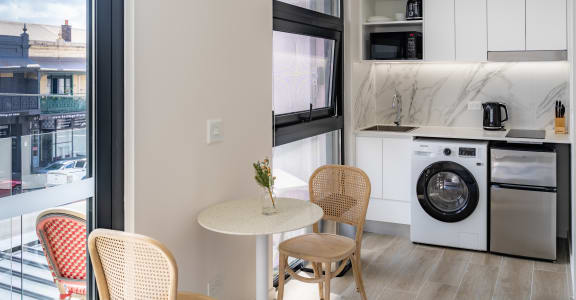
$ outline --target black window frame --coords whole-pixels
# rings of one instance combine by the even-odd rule
[[[87,36],[88,53],[87,80],[87,96],[89,107],[94,111],[89,111],[88,135],[95,145],[90,148],[90,156],[94,161],[93,168],[88,168],[88,174],[94,178],[95,186],[95,197],[91,199],[88,214],[93,217],[88,219],[88,233],[97,228],[111,229],[124,231],[125,227],[124,218],[124,1],[110,0],[86,0],[88,25]],[[94,300],[99,299],[93,269],[87,252],[87,299]]]
[[[344,165],[344,107],[343,103],[344,91],[344,48],[343,44],[344,38],[344,5],[343,0],[339,0],[339,17],[333,16],[282,2],[277,0],[273,0],[273,30],[278,31],[309,36],[335,40],[332,80],[331,103],[330,107],[314,109],[307,111],[298,112],[276,115],[272,112],[274,130],[273,147],[279,146],[311,137],[332,132],[339,131],[340,144],[339,155],[339,162]],[[289,265],[294,271],[302,269],[307,271],[302,260],[298,260]],[[278,286],[278,273],[273,280],[274,287]],[[337,276],[343,276],[348,267]]]
[[[333,63],[331,101],[330,106],[325,108],[319,108],[298,112],[277,115],[273,114],[274,132],[274,146],[278,146],[310,137],[339,130],[341,145],[343,145],[344,134],[343,87],[343,60],[344,56],[343,49],[344,32],[343,9],[343,0],[339,0],[340,10],[340,16],[337,17],[282,2],[277,0],[273,0],[273,30],[283,32],[335,40],[334,56]],[[341,160],[343,163],[343,147],[341,147]]]

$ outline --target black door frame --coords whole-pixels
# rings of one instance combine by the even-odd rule
[[[89,220],[88,229],[103,228],[124,231],[124,0],[87,0],[88,27],[87,34],[88,64],[87,68],[89,107],[94,110],[89,113],[89,136],[94,142],[94,146],[90,148],[90,155],[93,159],[93,169],[88,172],[94,178],[95,186],[95,195],[89,208]],[[98,299],[96,286],[91,264],[88,260],[87,267],[88,288],[87,299]]]

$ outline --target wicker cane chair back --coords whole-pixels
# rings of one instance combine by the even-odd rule
[[[362,228],[364,224],[371,191],[371,185],[368,176],[361,170],[354,167],[338,165],[327,165],[319,168],[313,173],[309,181],[310,200],[321,207],[324,212],[324,219],[352,225],[358,227]]]
[[[97,282],[100,299],[105,300],[133,299],[138,300],[175,300],[177,296],[177,265],[170,251],[159,242],[148,237],[140,235],[110,230],[98,229],[92,232],[89,237],[89,250]]]
[[[86,294],[86,218],[84,214],[70,210],[64,209],[52,209],[43,211],[39,214],[36,220],[36,231],[44,251],[52,275],[61,292],[61,298],[68,297],[73,294],[82,295]]]

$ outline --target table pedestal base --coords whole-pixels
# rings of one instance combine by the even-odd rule
[[[269,261],[269,241],[270,235],[257,235],[256,238],[256,300],[269,300],[269,285],[270,275],[268,263]]]

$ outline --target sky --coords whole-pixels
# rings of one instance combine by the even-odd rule
[[[0,20],[42,24],[59,25],[64,24],[64,20],[68,19],[70,24],[76,28],[86,28],[86,0],[0,0]]]

